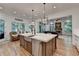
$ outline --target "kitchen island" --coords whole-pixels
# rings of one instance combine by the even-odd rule
[[[24,48],[26,50],[32,55],[32,42],[30,37],[34,35],[31,33],[23,33],[25,34],[20,34],[19,36],[20,42],[20,46]]]
[[[26,49],[30,54],[31,52],[31,55],[36,56],[52,56],[56,49],[56,41],[57,35],[53,34],[48,34],[40,33],[35,34],[37,35],[33,35],[29,34],[31,35],[25,34],[26,35],[22,34],[24,35],[20,35],[20,45]]]
[[[79,29],[76,29],[74,32],[73,39],[74,37],[73,42],[73,43],[79,54]]]

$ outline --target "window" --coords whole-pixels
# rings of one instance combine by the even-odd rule
[[[0,20],[0,39],[3,39],[4,37],[4,20]]]
[[[24,32],[25,30],[25,24],[23,23],[16,22],[12,22],[12,32]]]

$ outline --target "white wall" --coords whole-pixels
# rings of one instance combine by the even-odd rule
[[[71,10],[64,11],[54,14],[50,15],[49,18],[50,19],[58,18],[70,15],[72,15],[72,42],[74,45],[74,39],[73,34],[75,30],[79,28],[79,8],[75,8],[73,9],[69,9]]]
[[[14,16],[5,14],[6,13],[0,12],[0,19],[3,19],[5,22],[5,27],[4,31],[5,29],[5,34],[4,39],[0,39],[0,42],[8,40],[10,40],[10,36],[9,33],[10,33],[12,29],[11,28],[11,22],[16,21],[16,22],[20,22],[20,21],[13,20],[16,18]],[[25,20],[23,20],[23,24],[24,23],[29,23]],[[22,22],[21,22],[21,23],[22,23]]]

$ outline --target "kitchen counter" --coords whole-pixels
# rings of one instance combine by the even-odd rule
[[[22,33],[24,34],[20,34],[20,35],[28,37],[33,36],[33,34],[31,33]]]
[[[79,37],[79,29],[76,29],[73,34]]]
[[[46,42],[50,41],[51,39],[56,37],[58,35],[52,34],[46,34],[42,33],[38,33],[32,37],[30,38],[41,41]]]
[[[79,29],[76,29],[74,32],[74,36],[72,37],[74,37],[73,41],[74,45],[78,51],[79,53]]]
[[[79,33],[77,32],[73,34],[77,36],[79,37]]]

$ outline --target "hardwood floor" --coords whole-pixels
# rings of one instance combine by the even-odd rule
[[[10,42],[0,45],[0,56],[30,56],[31,54],[27,52],[24,48],[20,47],[20,42],[18,41],[14,41],[16,42]],[[64,40],[62,39],[57,39],[57,49],[55,53],[54,52],[54,56],[79,56],[79,55],[76,49],[74,48],[76,47],[66,47],[64,43]]]
[[[0,56],[30,56],[30,52],[29,54],[24,48],[20,47],[20,42],[18,41],[14,41],[16,42],[11,42],[1,45],[0,46]]]
[[[79,54],[75,47],[73,46],[68,46],[68,48],[65,44],[63,39],[58,39],[57,42],[57,49],[55,53],[54,52],[54,56],[79,56]]]

